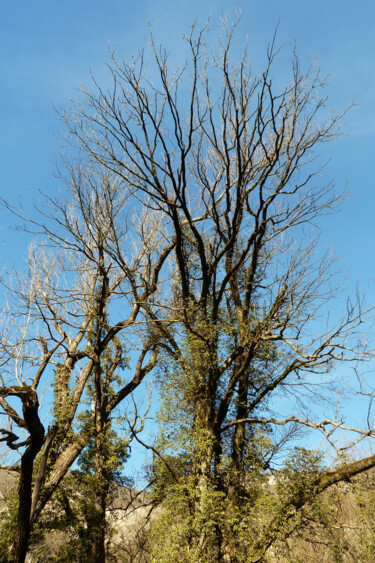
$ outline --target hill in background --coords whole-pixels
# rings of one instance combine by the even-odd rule
[[[281,539],[268,554],[267,561],[285,563],[354,563],[375,561],[375,471],[371,470],[350,481],[332,487],[306,508],[296,517],[293,530],[288,536]],[[150,527],[160,513],[161,507],[153,508],[150,495],[115,483],[112,488],[111,499],[108,511],[111,533],[111,539],[108,545],[109,556],[108,561],[147,563],[151,560],[149,553],[147,536]],[[55,500],[44,516],[44,527],[38,530],[30,553],[27,558],[28,563],[70,560],[62,557],[61,553],[69,554],[69,550],[74,548],[75,534],[76,530],[61,526],[64,516],[61,504]],[[0,515],[6,512],[6,503],[17,485],[18,475],[16,471],[2,468],[0,472]],[[77,486],[77,476],[74,471],[68,478],[64,494],[69,494],[72,505],[77,503],[80,492]],[[275,494],[276,485],[274,480],[270,479],[270,495]]]

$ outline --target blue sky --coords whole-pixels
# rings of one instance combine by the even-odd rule
[[[52,175],[61,147],[58,139],[63,128],[62,123],[58,121],[54,107],[67,108],[81,83],[90,85],[90,70],[100,83],[105,83],[109,47],[128,57],[143,47],[148,31],[146,19],[150,20],[156,42],[162,42],[170,52],[173,61],[179,60],[182,37],[197,16],[202,24],[210,14],[213,24],[222,16],[234,17],[233,7],[243,12],[238,38],[248,35],[251,54],[256,68],[261,68],[267,45],[279,20],[278,44],[286,46],[284,61],[288,59],[294,39],[304,67],[315,57],[324,74],[331,75],[326,90],[330,107],[339,112],[355,99],[356,105],[343,120],[344,137],[324,148],[324,159],[331,159],[324,174],[339,190],[347,184],[352,198],[343,204],[341,213],[325,219],[322,224],[326,233],[324,244],[334,248],[347,281],[348,291],[358,282],[363,287],[370,285],[369,300],[375,303],[375,289],[370,287],[375,276],[373,262],[375,191],[373,170],[375,130],[375,4],[374,0],[364,0],[356,4],[347,0],[240,0],[236,2],[221,0],[141,0],[137,3],[129,0],[89,0],[41,1],[15,0],[1,3],[0,32],[0,160],[1,172],[0,195],[14,202],[21,198],[28,209],[36,197],[33,186],[53,194],[58,185]],[[0,211],[0,226],[5,227],[0,234],[0,269],[15,262],[20,265],[30,239],[9,229],[15,220]],[[285,80],[287,73],[283,62],[278,79]]]
[[[291,0],[239,0],[235,3],[223,0],[192,0],[188,2],[167,0],[131,2],[127,0],[90,1],[84,0],[58,2],[17,0],[2,3],[0,23],[0,116],[2,127],[0,137],[1,195],[13,199],[21,196],[26,205],[34,200],[36,194],[29,188],[37,186],[49,192],[57,188],[52,175],[53,167],[61,149],[58,139],[62,129],[53,106],[68,108],[70,99],[76,97],[80,83],[90,84],[90,69],[100,83],[105,81],[109,46],[128,57],[143,46],[147,32],[146,17],[151,22],[156,40],[164,43],[174,60],[178,60],[182,36],[197,16],[202,23],[210,13],[213,22],[223,15],[233,18],[233,5],[243,12],[239,36],[248,34],[255,65],[261,67],[266,47],[279,20],[278,43],[284,44],[287,53],[295,39],[300,57],[306,66],[315,57],[323,72],[330,75],[327,93],[331,107],[339,112],[355,98],[357,105],[343,121],[345,137],[325,148],[324,158],[332,158],[325,174],[340,190],[347,182],[353,198],[343,206],[342,214],[328,220],[327,244],[333,245],[350,279],[359,278],[364,286],[373,278],[371,251],[374,229],[372,216],[375,200],[372,169],[375,122],[374,94],[375,90],[375,2],[368,0],[355,4],[346,0],[315,1]],[[4,264],[20,254],[28,242],[6,229],[1,234],[0,258]],[[6,226],[13,221],[1,213],[0,222]],[[286,76],[285,69],[280,69],[280,79]]]

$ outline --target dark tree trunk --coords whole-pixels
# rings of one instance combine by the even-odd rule
[[[16,538],[14,545],[14,559],[16,563],[24,563],[28,548],[31,528],[30,519],[32,500],[32,487],[33,467],[35,458],[44,444],[44,428],[38,416],[38,409],[39,405],[36,392],[31,387],[23,392],[21,396],[23,403],[23,413],[24,419],[30,434],[29,444],[21,459],[21,472],[18,491],[19,501]]]
[[[106,482],[99,486],[96,495],[96,503],[95,518],[92,524],[91,559],[92,563],[105,563],[106,559],[105,541],[106,535],[106,513],[109,484],[107,479]]]
[[[97,365],[95,373],[96,403],[95,406],[95,424],[96,428],[95,443],[95,481],[94,502],[95,506],[92,514],[91,531],[91,559],[92,563],[105,563],[106,559],[105,541],[106,537],[106,514],[107,502],[111,478],[111,472],[109,468],[108,436],[107,433],[109,424],[107,407],[106,392],[103,393],[101,377],[102,370],[100,365]]]

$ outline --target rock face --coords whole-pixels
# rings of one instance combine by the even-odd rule
[[[4,510],[6,504],[6,500],[8,497],[12,488],[17,486],[18,478],[18,472],[6,469],[0,469],[0,513]]]
[[[128,561],[140,563],[147,563],[149,560],[147,553],[147,532],[152,521],[160,510],[158,509],[153,509],[149,495],[128,488],[116,486],[116,494],[107,515],[108,521],[113,531],[110,543],[110,550],[117,555],[119,561]]]

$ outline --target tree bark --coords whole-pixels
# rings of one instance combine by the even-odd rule
[[[44,427],[39,419],[38,410],[39,404],[36,391],[30,387],[20,394],[23,404],[23,414],[25,422],[30,433],[30,437],[29,444],[21,459],[21,470],[18,493],[19,498],[18,517],[16,536],[14,547],[14,559],[16,563],[24,563],[28,549],[30,534],[30,518],[32,502],[32,487],[33,467],[35,458],[44,444]]]

